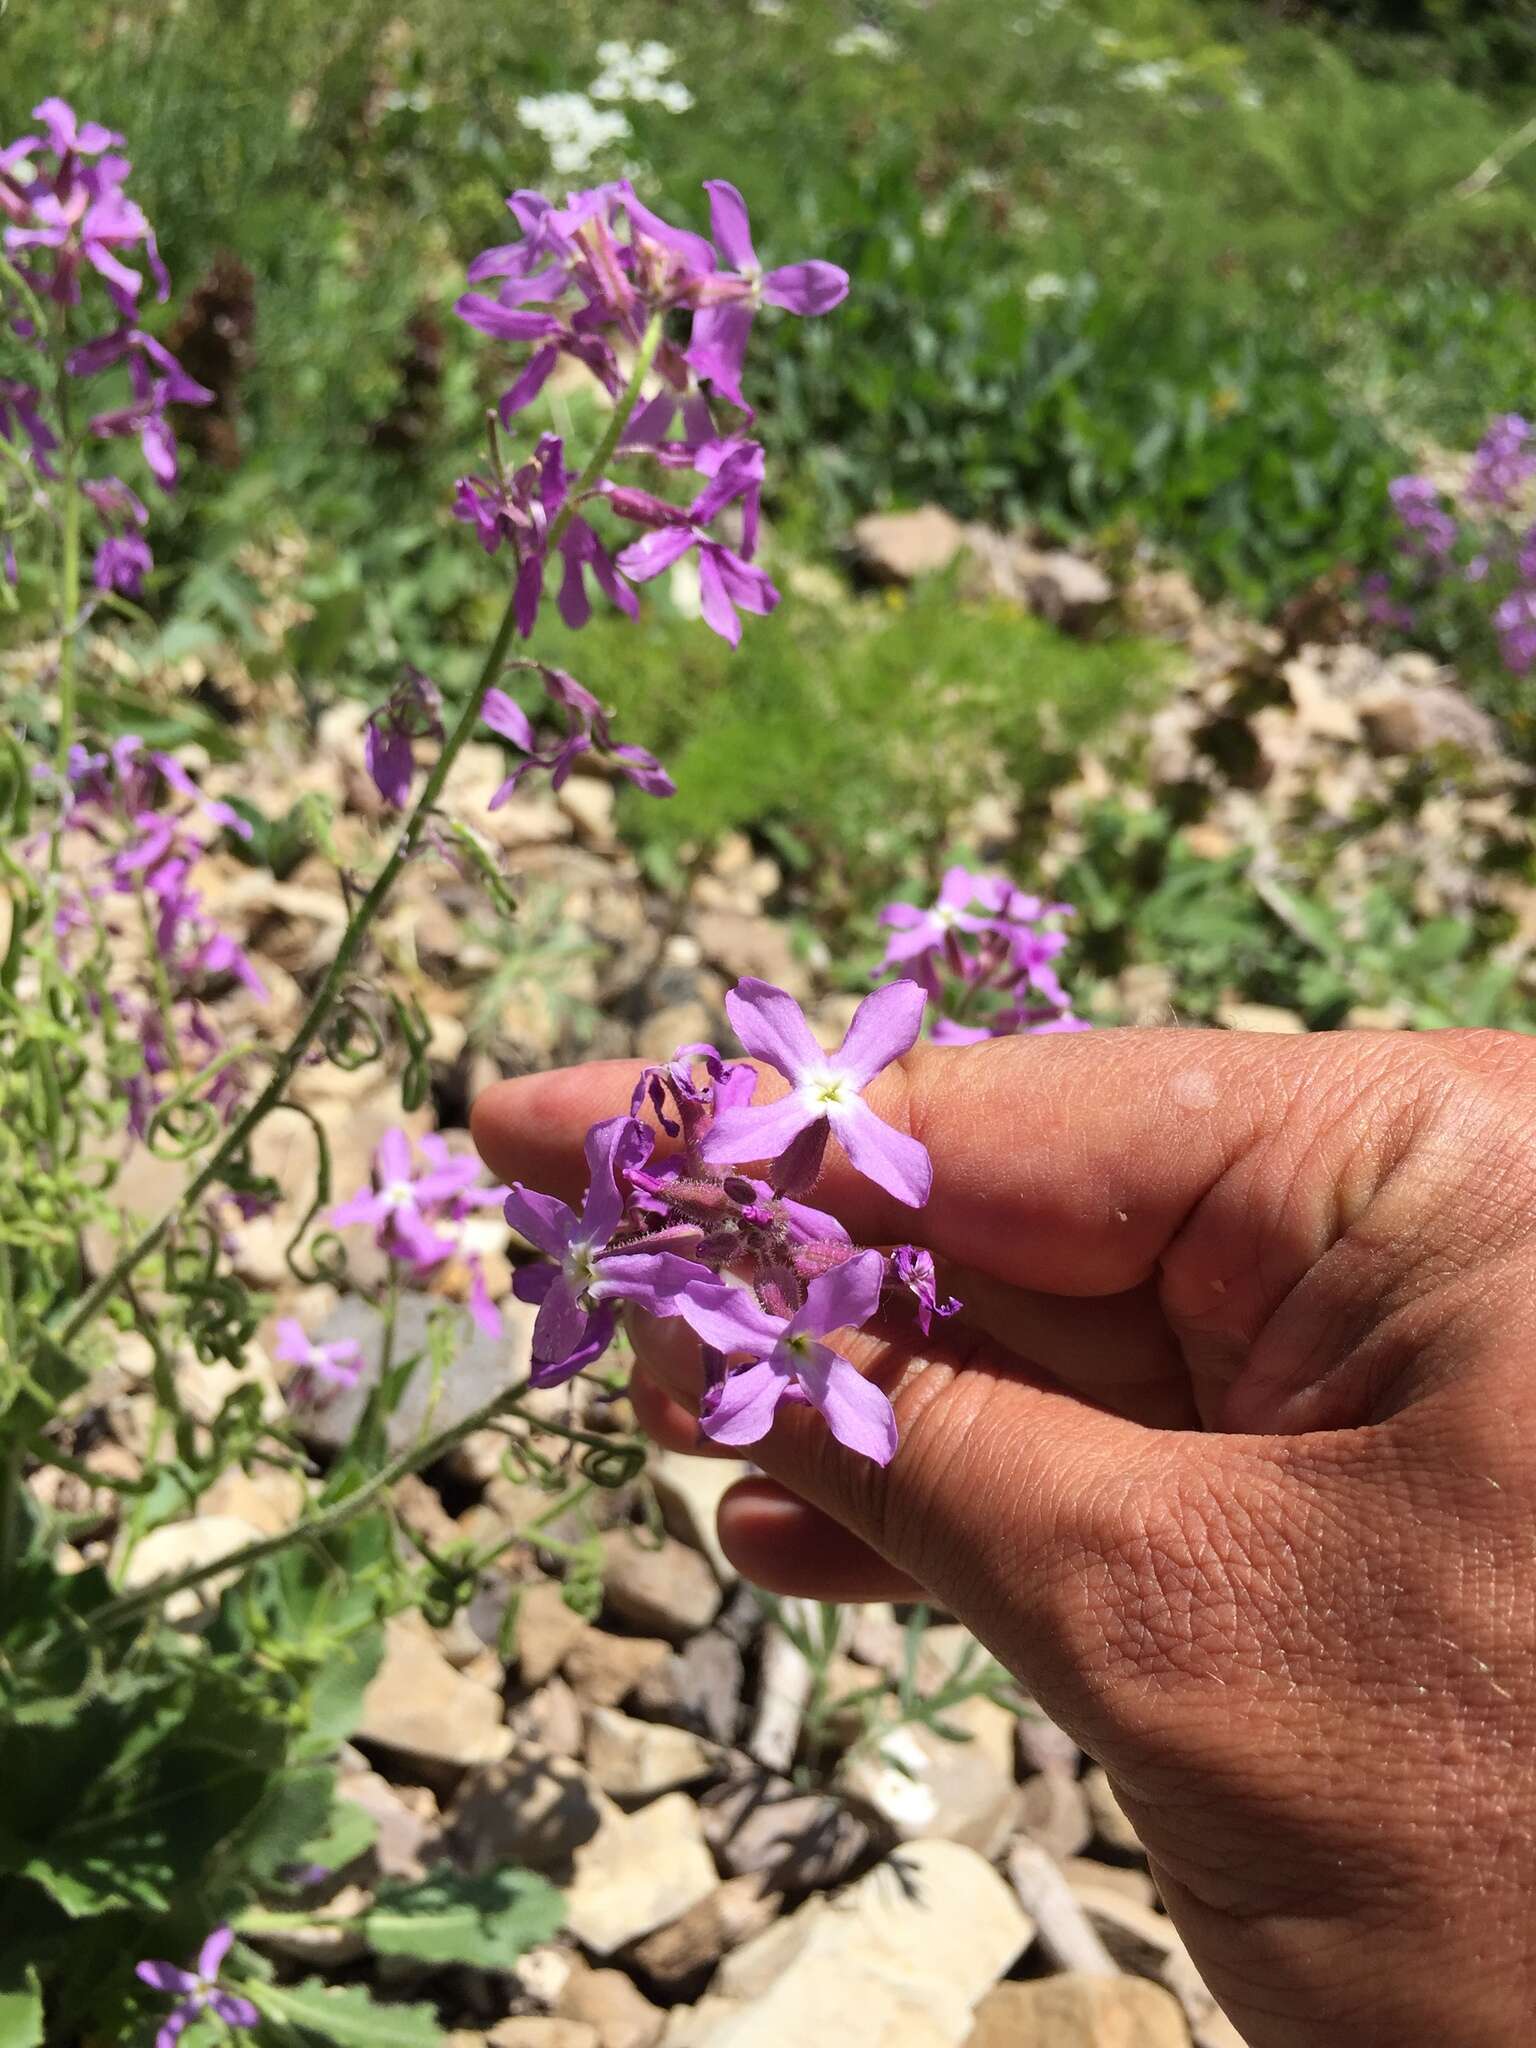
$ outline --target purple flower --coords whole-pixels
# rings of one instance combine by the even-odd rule
[[[385,704],[371,713],[364,729],[364,758],[367,771],[383,799],[396,809],[405,807],[414,774],[413,739],[424,736],[442,737],[441,697],[434,683],[421,671],[408,664],[401,680]]]
[[[0,377],[0,437],[13,444],[19,435],[25,438],[33,461],[41,475],[50,480],[57,480],[58,472],[48,459],[59,447],[58,438],[41,414],[41,394],[36,387],[20,380]]]
[[[1464,493],[1470,502],[1506,509],[1511,508],[1523,487],[1536,473],[1536,452],[1526,447],[1532,435],[1531,423],[1514,413],[1497,416],[1490,424],[1473,457]]]
[[[676,1311],[707,1346],[723,1356],[742,1355],[752,1362],[714,1381],[701,1410],[701,1431],[713,1441],[732,1446],[753,1444],[766,1435],[782,1402],[804,1402],[818,1409],[839,1442],[882,1466],[891,1460],[898,1440],[894,1413],[886,1396],[821,1339],[836,1330],[862,1327],[877,1310],[886,1263],[879,1252],[866,1250],[809,1283],[803,1305],[789,1318],[769,1314],[746,1288],[711,1280],[695,1284],[677,1298]]]
[[[379,1247],[423,1273],[455,1253],[457,1241],[437,1228],[443,1213],[479,1179],[480,1167],[473,1158],[451,1158],[439,1139],[429,1152],[425,1139],[422,1148],[429,1163],[419,1169],[413,1158],[411,1140],[401,1128],[387,1130],[375,1150],[371,1185],[331,1211],[328,1220],[335,1226],[367,1225],[374,1228]]]
[[[1442,561],[1455,546],[1459,530],[1455,520],[1445,508],[1439,488],[1430,478],[1420,475],[1408,475],[1392,480],[1387,494],[1404,528],[1403,551],[1433,562]]]
[[[550,533],[565,504],[573,480],[564,463],[562,438],[547,434],[540,439],[532,458],[508,479],[496,484],[474,475],[458,479],[453,516],[474,526],[486,553],[495,553],[504,542],[511,543],[517,557],[516,618],[519,632],[526,638],[532,631],[541,604]],[[606,549],[587,520],[575,515],[568,519],[557,545],[565,569],[557,602],[563,621],[575,631],[586,624],[592,612],[584,577],[588,569],[613,604],[633,618],[639,611],[635,594],[620,580]]]
[[[153,557],[148,545],[140,535],[107,536],[99,543],[93,560],[92,579],[95,586],[104,591],[117,591],[136,599],[142,595],[143,577],[153,568]]]
[[[646,492],[611,487],[607,495],[620,515],[645,522],[654,529],[626,547],[616,560],[619,571],[637,583],[651,580],[694,549],[698,549],[701,609],[705,622],[733,646],[739,644],[741,629],[737,608],[765,616],[780,602],[778,590],[761,570],[709,534],[707,527],[732,501],[745,499],[744,545],[749,551],[755,538],[755,507],[762,480],[762,450],[755,444],[738,442],[720,462],[716,473],[686,509],[672,506]]]
[[[933,1256],[929,1250],[908,1244],[897,1247],[891,1255],[890,1263],[892,1276],[896,1283],[910,1291],[917,1303],[917,1318],[922,1335],[929,1336],[934,1316],[943,1318],[957,1313],[963,1304],[955,1297],[939,1297]]]
[[[363,1369],[363,1356],[359,1343],[349,1338],[320,1343],[310,1337],[296,1318],[281,1318],[276,1325],[277,1340],[273,1355],[276,1360],[299,1368],[293,1383],[294,1398],[307,1403],[356,1385]]]
[[[212,1932],[204,1942],[192,1972],[163,1960],[146,1960],[135,1965],[135,1973],[140,1981],[179,2000],[157,2033],[155,2048],[173,2048],[183,2030],[207,2011],[232,2029],[249,2029],[259,2025],[260,2013],[249,2000],[221,1989],[216,1980],[234,1939],[232,1928],[223,1925]]]
[[[547,695],[567,716],[567,737],[549,750],[540,752],[528,715],[506,693],[494,688],[486,692],[481,714],[487,727],[529,755],[494,793],[488,807],[497,810],[513,796],[524,779],[537,768],[550,770],[552,787],[560,789],[580,755],[595,751],[610,761],[616,769],[645,794],[663,797],[675,794],[675,784],[654,755],[639,746],[613,742],[607,716],[595,697],[565,671],[539,666]]]
[[[760,980],[746,977],[725,998],[729,1018],[747,1052],[778,1070],[792,1084],[790,1094],[773,1104],[730,1108],[719,1113],[701,1148],[703,1157],[716,1165],[781,1158],[798,1139],[809,1149],[824,1142],[828,1129],[837,1136],[855,1169],[906,1205],[920,1207],[929,1197],[932,1168],[924,1146],[886,1124],[862,1101],[862,1092],[880,1071],[911,1048],[918,1036],[925,1004],[924,990],[914,981],[897,981],[870,994],[859,1006],[836,1053],[828,1054],[818,1045],[797,1003],[787,992]]]
[[[1499,637],[1502,657],[1511,674],[1524,675],[1536,664],[1536,589],[1517,587],[1500,604],[1494,612],[1494,625]]]
[[[708,381],[735,406],[750,410],[739,386],[756,309],[763,303],[802,315],[817,316],[830,312],[846,297],[850,283],[846,272],[831,263],[811,259],[763,272],[753,244],[748,209],[737,187],[721,179],[704,184],[710,198],[711,226],[715,248],[736,274],[718,273],[704,289],[700,311],[696,314],[686,359],[699,377]]]
[[[559,1384],[599,1356],[612,1340],[619,1301],[629,1301],[660,1315],[672,1314],[680,1290],[714,1278],[708,1269],[673,1252],[609,1250],[629,1205],[627,1173],[644,1165],[651,1149],[651,1136],[636,1118],[620,1115],[592,1126],[584,1146],[591,1180],[580,1216],[561,1200],[513,1184],[505,1203],[506,1220],[556,1263],[519,1269],[513,1288],[520,1300],[540,1304],[532,1339],[533,1382],[541,1386]]]

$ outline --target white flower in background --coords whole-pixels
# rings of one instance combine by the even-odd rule
[[[584,174],[601,151],[630,134],[629,124],[623,113],[597,107],[584,93],[558,92],[537,96],[525,96],[517,102],[518,119],[541,136],[548,146],[552,170],[562,175]]]
[[[602,69],[589,87],[590,98],[600,101],[626,100],[632,102],[656,104],[673,113],[686,112],[693,104],[692,94],[682,81],[665,76],[675,62],[673,54],[663,43],[650,39],[636,46],[617,40],[608,40],[598,45],[597,58]]]
[[[1184,67],[1177,59],[1151,60],[1130,66],[1118,73],[1115,83],[1123,89],[1146,92],[1155,95],[1162,95],[1174,81],[1183,77]]]
[[[840,56],[871,56],[885,61],[897,56],[898,46],[894,38],[884,30],[871,24],[859,24],[840,35],[831,45],[832,54]]]
[[[766,19],[780,19],[787,12],[787,0],[752,0],[752,11],[760,17]]]
[[[1032,303],[1042,303],[1065,297],[1069,288],[1067,280],[1057,273],[1042,272],[1029,279],[1024,288],[1024,296]]]

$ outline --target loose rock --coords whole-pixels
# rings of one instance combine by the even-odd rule
[[[966,2048],[1189,2048],[1189,2033],[1177,2001],[1163,1988],[1137,1978],[1101,1978],[1061,1974],[1030,1982],[998,1984],[980,2002]]]
[[[646,1937],[629,1952],[634,1963],[659,1989],[668,1990],[713,1967],[722,1956],[763,1931],[775,1921],[783,1900],[760,1874],[747,1874],[727,1880],[677,1920]]]
[[[1097,1766],[1089,1771],[1083,1783],[1096,1834],[1104,1845],[1122,1855],[1145,1858],[1145,1850],[1131,1822],[1124,1812],[1104,1771]]]
[[[856,522],[852,536],[858,562],[868,575],[881,582],[904,583],[944,570],[954,561],[965,539],[965,530],[952,515],[938,505],[928,505],[908,511],[867,515]]]
[[[1094,1828],[1081,1782],[1058,1771],[1048,1771],[1028,1779],[1021,1788],[1020,1814],[1023,1831],[1061,1860],[1082,1854],[1091,1839]]]
[[[490,1686],[454,1669],[444,1656],[430,1627],[416,1614],[396,1616],[386,1624],[385,1656],[366,1693],[356,1739],[434,1763],[464,1767],[495,1763],[507,1755],[514,1739],[503,1723],[501,1694]]]
[[[603,1957],[683,1915],[713,1891],[718,1881],[693,1802],[684,1794],[674,1792],[629,1816],[609,1805],[599,1831],[576,1852],[574,1877],[567,1894],[567,1928],[592,1953]]]
[[[654,2048],[666,2025],[666,2015],[650,2003],[622,1972],[611,1969],[574,1972],[559,2004],[559,2016],[594,2027],[602,2048]]]
[[[758,1772],[744,1775],[705,1795],[700,1804],[705,1833],[723,1868],[732,1876],[756,1872],[778,1889],[824,1888],[838,1883],[871,1852],[873,1831],[838,1799],[824,1794],[796,1793],[788,1780]]]
[[[620,1637],[587,1627],[564,1659],[564,1673],[578,1697],[589,1706],[617,1706],[645,1679],[646,1675],[665,1663],[671,1653],[666,1642],[647,1637]]]
[[[578,1851],[595,1837],[615,1809],[585,1772],[569,1759],[528,1748],[503,1763],[475,1772],[461,1787],[448,1819],[454,1856],[476,1875],[505,1864],[521,1864],[544,1871],[562,1871]]]
[[[519,1594],[516,1621],[515,1645],[520,1674],[526,1686],[542,1686],[560,1667],[567,1654],[587,1632],[587,1623],[568,1606],[557,1583],[544,1580]]]
[[[595,1707],[588,1710],[585,1759],[589,1772],[606,1793],[622,1802],[642,1801],[706,1777],[716,1766],[718,1751],[684,1729],[632,1718],[614,1708]]]
[[[645,1673],[635,1691],[636,1704],[647,1715],[709,1737],[713,1741],[728,1746],[736,1737],[744,1681],[742,1655],[736,1644],[716,1629],[709,1629]]]
[[[603,1539],[604,1558],[603,1581],[605,1596],[617,1614],[633,1625],[680,1642],[710,1624],[720,1604],[720,1589],[713,1572],[700,1554],[669,1536],[653,1547],[638,1541],[628,1529],[611,1530]]]

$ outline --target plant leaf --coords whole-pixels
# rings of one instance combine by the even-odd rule
[[[484,1968],[507,1968],[529,1948],[552,1937],[564,1922],[564,1899],[555,1887],[531,1872],[506,1866],[472,1879],[450,1871],[435,1872],[417,1883],[382,1887],[362,1926],[366,1938],[377,1953],[410,1956],[427,1962],[464,1964]]]
[[[0,2048],[41,2048],[44,2041],[42,2000],[36,1971],[29,1965],[18,1965],[0,1968]]]
[[[440,2048],[441,2033],[431,2008],[421,2005],[379,2005],[360,1987],[332,1988],[313,1978],[289,1986],[242,1984],[241,1989],[270,2018],[332,2048]]]

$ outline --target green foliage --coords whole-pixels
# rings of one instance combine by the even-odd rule
[[[475,1878],[448,1871],[434,1872],[413,1885],[401,1882],[382,1886],[362,1923],[364,1935],[376,1953],[412,1957],[431,1964],[459,1964],[504,1971],[528,1948],[552,1938],[563,1923],[564,1903],[561,1894],[545,1880],[526,1870],[500,1869]]]
[[[333,1987],[318,1979],[307,1979],[295,1985],[248,1985],[246,1990],[266,2018],[275,2024],[277,2039],[298,2043],[321,2044],[321,2048],[437,2048],[442,2036],[430,2007],[413,2004],[380,2004],[359,1986]]]

